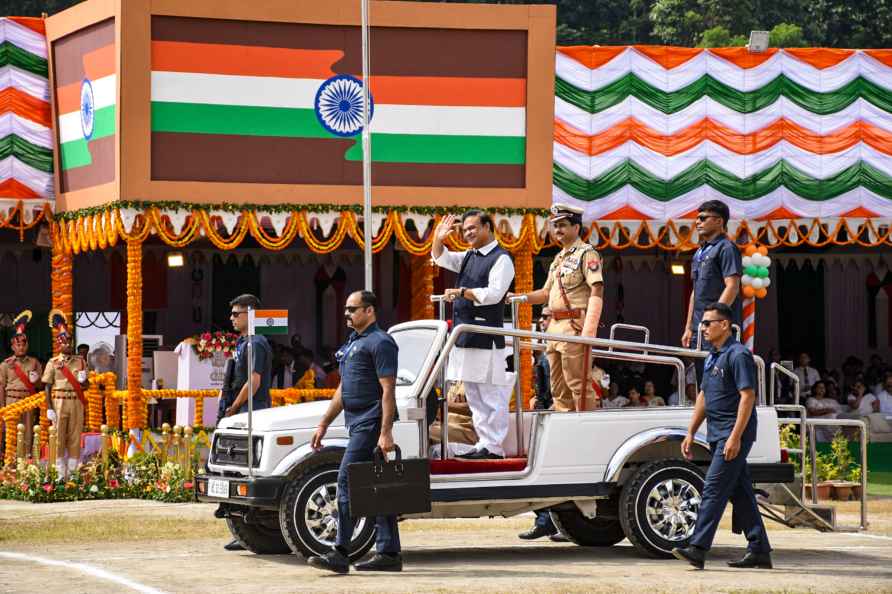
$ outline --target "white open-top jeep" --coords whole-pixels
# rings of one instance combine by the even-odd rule
[[[505,449],[510,457],[500,460],[430,459],[432,512],[408,517],[449,518],[506,517],[546,508],[562,533],[579,546],[612,546],[627,537],[642,554],[665,557],[673,547],[685,545],[691,536],[699,508],[704,476],[709,456],[704,433],[697,435],[693,461],[684,460],[679,451],[693,410],[692,403],[656,408],[599,409],[574,413],[524,410],[520,403],[529,398],[515,389],[515,412]],[[197,499],[221,504],[217,516],[225,518],[232,533],[247,549],[256,553],[299,553],[306,556],[324,553],[334,545],[337,528],[336,476],[347,438],[342,415],[330,427],[322,449],[315,452],[308,444],[328,402],[312,402],[253,412],[251,446],[246,413],[224,419],[215,432],[206,473],[196,478]],[[542,342],[556,337],[535,332],[462,325],[449,334],[445,322],[433,320],[402,323],[388,330],[400,348],[396,395],[399,417],[393,434],[405,457],[429,458],[429,399],[436,399],[447,357],[462,332],[498,333],[513,339],[513,348],[541,348]],[[757,357],[758,437],[747,458],[754,483],[787,483],[794,480],[793,465],[781,461],[776,408],[767,405],[765,364]],[[705,352],[640,342],[568,337],[559,339],[589,344],[595,358],[672,366],[680,385],[684,385],[685,369],[681,358],[705,357]],[[356,522],[351,559],[362,557],[374,543],[374,522],[362,518]],[[248,472],[249,446],[254,469]]]

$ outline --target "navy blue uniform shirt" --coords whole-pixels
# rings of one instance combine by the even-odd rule
[[[393,338],[379,327],[377,323],[373,323],[360,334],[353,332],[346,343],[338,350],[337,357],[340,363],[341,391],[345,415],[345,423],[349,427],[369,422],[380,422],[382,413],[381,403],[383,391],[378,378],[396,376],[398,361],[398,348]]]
[[[730,336],[723,346],[717,352],[714,348],[707,357],[704,366],[704,372],[701,387],[704,393],[706,407],[707,429],[707,440],[711,443],[729,438],[735,424],[740,400],[740,389],[756,389],[755,363],[752,354],[744,345]],[[754,409],[741,438],[742,442],[754,441],[756,437],[757,423],[756,412]]]
[[[717,302],[725,287],[724,279],[729,276],[742,275],[742,257],[738,248],[724,233],[703,244],[696,252],[693,258],[691,270],[693,284],[694,304],[692,320],[692,331],[699,332],[699,325],[706,307],[712,303]],[[732,324],[742,325],[742,305],[740,291],[731,306],[733,314]],[[696,346],[695,341],[692,348]]]
[[[251,336],[253,361],[253,371],[259,374],[261,378],[260,386],[254,394],[253,409],[257,410],[271,407],[270,388],[271,384],[272,360],[271,346],[265,336]],[[247,343],[248,337],[242,335],[237,342],[235,360],[235,367],[233,371],[233,401],[237,396],[243,385],[247,382],[248,372]],[[247,400],[238,411],[240,412],[248,412],[248,405]]]

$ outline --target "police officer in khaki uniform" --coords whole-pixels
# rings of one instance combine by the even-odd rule
[[[550,267],[544,288],[526,294],[527,301],[532,304],[547,303],[552,316],[547,333],[595,337],[603,307],[603,276],[601,259],[594,247],[579,237],[582,227],[582,209],[556,203],[551,210],[552,235],[562,247]],[[583,345],[557,341],[549,341],[546,352],[550,368],[552,394],[556,411],[573,411],[590,410],[598,406],[591,380],[591,349]]]
[[[61,477],[77,468],[80,455],[80,440],[84,422],[85,408],[84,384],[87,380],[87,366],[82,357],[73,354],[73,349],[64,314],[57,308],[49,313],[50,327],[56,330],[60,353],[49,360],[42,378],[45,388],[48,409],[47,416],[57,427],[57,469]],[[68,460],[66,465],[66,450]]]
[[[42,370],[42,365],[37,359],[28,355],[29,342],[26,332],[27,325],[31,319],[33,313],[29,310],[25,310],[14,319],[15,333],[11,341],[13,355],[3,361],[0,365],[0,407],[14,403],[38,392]],[[31,452],[33,432],[33,426],[36,418],[32,411],[28,411],[21,416],[19,422],[25,425],[24,447],[26,452]]]

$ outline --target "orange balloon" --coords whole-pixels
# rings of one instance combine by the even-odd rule
[[[761,289],[755,290],[755,294],[758,299],[762,299],[766,297],[767,295],[767,289],[763,288],[759,288]]]
[[[746,285],[744,285],[742,290],[743,294],[746,298],[753,298],[756,292],[756,291],[752,286]]]
[[[753,256],[757,251],[756,246],[752,244],[750,244],[746,246],[744,253],[747,256]]]
[[[761,255],[763,256],[767,256],[768,254],[768,250],[766,246],[759,246],[756,251]]]

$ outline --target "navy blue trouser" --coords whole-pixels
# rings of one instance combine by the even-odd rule
[[[732,461],[725,461],[723,454],[725,439],[710,443],[712,459],[706,475],[700,508],[691,544],[706,550],[710,549],[722,515],[729,501],[733,504],[732,527],[733,532],[743,532],[747,538],[749,551],[755,553],[769,553],[771,549],[762,519],[759,513],[746,458],[753,444],[752,442],[742,442],[738,455]]]
[[[347,468],[350,463],[372,461],[374,451],[380,435],[380,422],[358,424],[349,428],[349,442],[339,468],[337,493],[338,507],[338,528],[336,546],[345,554],[349,554],[354,527],[354,518],[350,516]],[[377,516],[375,520],[377,529],[376,542],[376,549],[378,553],[394,554],[399,553],[401,549],[396,516]]]
[[[536,516],[535,526],[546,530],[549,535],[558,533],[557,529],[552,520],[548,510],[537,510],[534,512]]]

